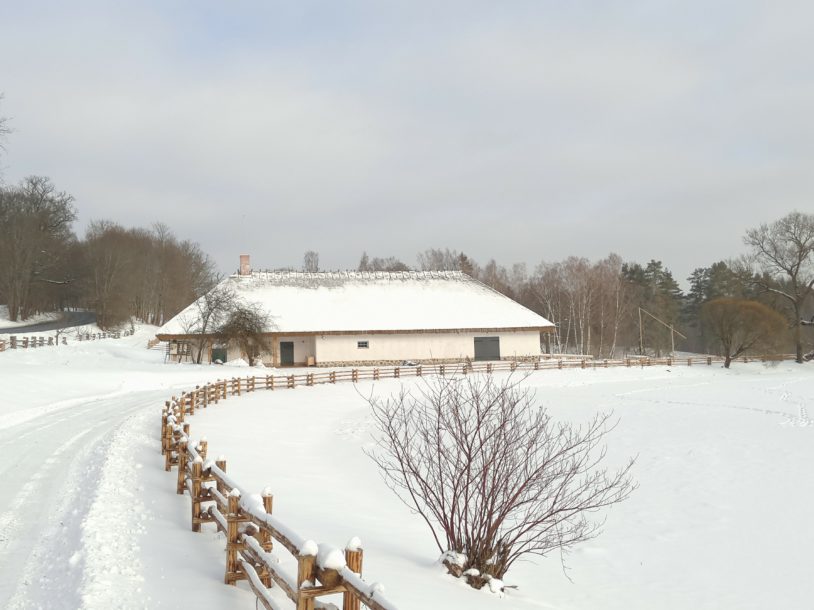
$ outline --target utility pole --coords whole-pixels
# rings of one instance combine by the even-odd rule
[[[643,340],[643,332],[642,313],[644,313],[652,318],[670,330],[671,334],[671,354],[675,354],[675,346],[674,335],[676,334],[685,339],[687,339],[687,337],[675,329],[672,325],[665,322],[646,310],[638,306],[640,334],[640,347],[642,355],[644,355]]]

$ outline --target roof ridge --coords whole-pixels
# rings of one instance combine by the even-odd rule
[[[370,279],[375,280],[384,279],[393,280],[416,279],[471,279],[468,275],[458,270],[417,270],[395,271],[355,271],[351,270],[337,271],[321,271],[313,272],[286,270],[276,271],[268,271],[253,270],[249,275],[241,275],[237,274],[232,276],[238,279],[249,279],[270,280],[303,279],[313,280],[328,279]]]

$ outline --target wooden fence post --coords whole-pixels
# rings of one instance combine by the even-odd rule
[[[259,533],[259,541],[264,551],[269,552],[273,551],[273,538],[266,528],[262,528]],[[271,515],[273,510],[273,494],[267,489],[262,492],[262,497],[264,509],[267,514]],[[269,588],[273,585],[271,575],[268,569],[264,564],[259,575],[265,587]]]
[[[347,567],[353,572],[357,574],[361,577],[363,562],[363,551],[361,548],[357,549],[349,549],[345,548],[345,559]],[[343,610],[360,610],[360,600],[352,593],[346,591],[343,595]]]
[[[691,366],[692,364],[692,358],[688,358],[687,363],[688,366]]]
[[[215,463],[216,467],[220,469],[221,471],[226,472],[226,466],[227,466],[225,457],[219,456]],[[221,494],[225,494],[225,488],[222,482],[218,478],[216,481],[216,488]]]
[[[420,365],[419,364],[416,368],[416,375],[417,377],[421,377],[422,375],[422,366]]]
[[[172,456],[174,440],[174,433],[173,429],[171,425],[167,425],[165,429],[165,435],[163,445],[166,449],[165,454],[165,471],[170,471],[172,463]]]
[[[712,362],[712,357],[710,357],[708,356],[706,360],[707,360],[707,365],[711,366]]]
[[[177,487],[176,491],[178,495],[183,495],[186,485],[186,475],[187,453],[187,445],[188,441],[184,441],[179,444],[178,449]]]
[[[240,546],[238,529],[239,521],[239,507],[240,495],[238,490],[234,489],[229,493],[228,500],[228,511],[226,516],[227,524],[226,559],[225,584],[234,585],[240,577],[237,558]]]
[[[192,523],[191,528],[193,532],[200,532],[201,528],[200,513],[200,499],[202,484],[202,459],[199,457],[192,462],[191,485],[191,499],[192,503],[191,510],[191,519]]]
[[[298,593],[297,597],[296,610],[314,610],[314,598],[302,594],[303,585],[306,581],[315,584],[314,581],[315,555],[300,555],[298,558],[298,564],[297,585]]]

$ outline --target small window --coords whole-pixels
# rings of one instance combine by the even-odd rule
[[[369,348],[369,341],[358,341],[357,344],[357,348],[360,349],[365,349]]]

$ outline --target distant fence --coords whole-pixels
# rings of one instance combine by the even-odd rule
[[[0,339],[0,352],[8,350],[19,349],[32,349],[40,347],[56,346],[68,344],[68,336],[61,334],[62,335],[44,336],[34,336],[24,335],[20,337],[12,335],[7,338]],[[118,339],[131,335],[135,332],[129,329],[124,331],[102,332],[82,332],[76,333],[75,338],[70,340],[79,342],[86,341],[92,341],[106,339]]]
[[[619,360],[599,360],[586,357],[527,362],[513,361],[361,368],[297,374],[237,377],[206,384],[168,400],[162,410],[161,437],[166,472],[177,466],[176,490],[178,494],[188,493],[191,499],[191,528],[198,533],[205,522],[213,524],[226,535],[225,583],[232,584],[245,579],[261,604],[268,610],[279,610],[280,606],[269,594],[269,589],[275,582],[299,610],[311,610],[325,606],[314,601],[321,596],[343,593],[343,610],[359,610],[361,602],[372,610],[391,610],[395,608],[378,590],[361,579],[363,550],[352,540],[343,551],[305,540],[272,516],[273,494],[265,490],[257,502],[226,471],[226,460],[209,460],[207,441],[192,442],[186,417],[228,398],[260,390],[292,389],[297,387],[342,382],[436,375],[546,370],[554,369],[710,365],[725,361],[721,356],[703,356],[683,358],[627,358]],[[272,553],[275,540],[297,561],[297,575],[287,573],[281,569],[278,557]],[[794,360],[794,355],[737,358],[739,362]]]

